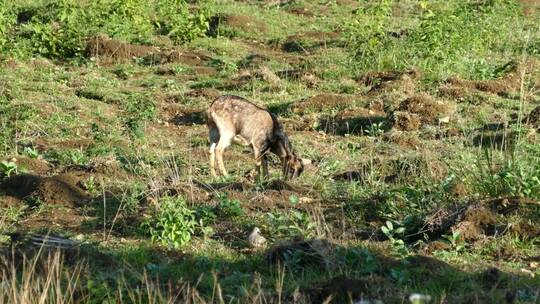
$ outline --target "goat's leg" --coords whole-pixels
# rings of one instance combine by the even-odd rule
[[[288,179],[289,171],[289,165],[286,157],[282,157],[281,159],[282,167],[282,171],[283,179],[286,180]]]
[[[216,143],[211,143],[210,148],[210,169],[212,176],[217,177],[217,174],[215,169],[216,153],[215,154],[216,147]]]
[[[262,182],[261,170],[261,166],[263,162],[264,154],[263,156],[257,148],[254,148],[254,153],[256,168],[256,180],[260,182],[261,180]]]
[[[209,125],[209,134],[210,146],[209,150],[210,162],[210,168],[211,174],[215,177],[217,176],[216,169],[215,171],[216,151],[216,146],[220,139],[219,131],[218,130],[215,126]]]
[[[234,134],[224,133],[226,134],[220,134],[220,139],[216,147],[216,156],[219,168],[223,176],[228,176],[228,173],[224,165],[223,155],[226,148],[230,146],[234,137]]]
[[[262,170],[263,178],[267,180],[269,178],[268,165],[268,161],[266,155],[263,155],[262,158]]]

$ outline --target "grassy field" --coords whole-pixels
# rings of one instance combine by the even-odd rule
[[[426,299],[410,300],[412,293],[431,297],[431,303],[540,303],[540,1],[484,0],[443,1],[383,0],[201,1],[73,0],[18,0],[0,7],[0,303],[428,303]],[[278,158],[271,158],[270,181],[259,182],[254,179],[254,161],[250,149],[233,145],[224,156],[231,178],[213,178],[209,172],[206,108],[220,94],[240,95],[278,114],[298,155],[312,161],[298,180],[282,181]],[[265,248],[250,248],[246,236],[256,226],[269,241]]]

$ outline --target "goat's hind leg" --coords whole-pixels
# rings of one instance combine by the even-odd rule
[[[216,150],[216,156],[219,168],[223,176],[228,176],[228,173],[224,165],[223,155],[226,148],[230,146],[234,137],[234,134],[226,133],[220,133],[220,138],[215,150]]]
[[[216,151],[216,147],[220,139],[220,136],[219,131],[216,126],[209,126],[209,134],[210,146],[209,150],[210,162],[210,168],[211,174],[215,177],[217,176],[216,169],[215,171]]]

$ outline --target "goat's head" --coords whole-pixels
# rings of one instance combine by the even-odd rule
[[[305,166],[306,165],[310,163],[310,161],[298,157],[295,153],[292,153],[287,156],[286,162],[287,170],[285,176],[287,179],[290,175],[293,179],[298,177],[303,173]]]

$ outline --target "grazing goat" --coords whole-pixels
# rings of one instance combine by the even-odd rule
[[[275,154],[281,159],[283,176],[286,180],[291,174],[294,179],[301,174],[304,168],[305,161],[297,157],[293,150],[289,140],[283,130],[282,124],[278,121],[276,116],[267,110],[256,105],[241,97],[229,95],[223,95],[214,100],[207,111],[207,125],[209,130],[210,150],[210,170],[213,175],[217,176],[215,168],[216,159],[222,175],[228,176],[223,160],[223,154],[225,149],[234,143],[252,147],[256,161],[257,177],[261,178],[261,165],[263,177],[268,179],[268,167],[266,155],[269,151]]]

